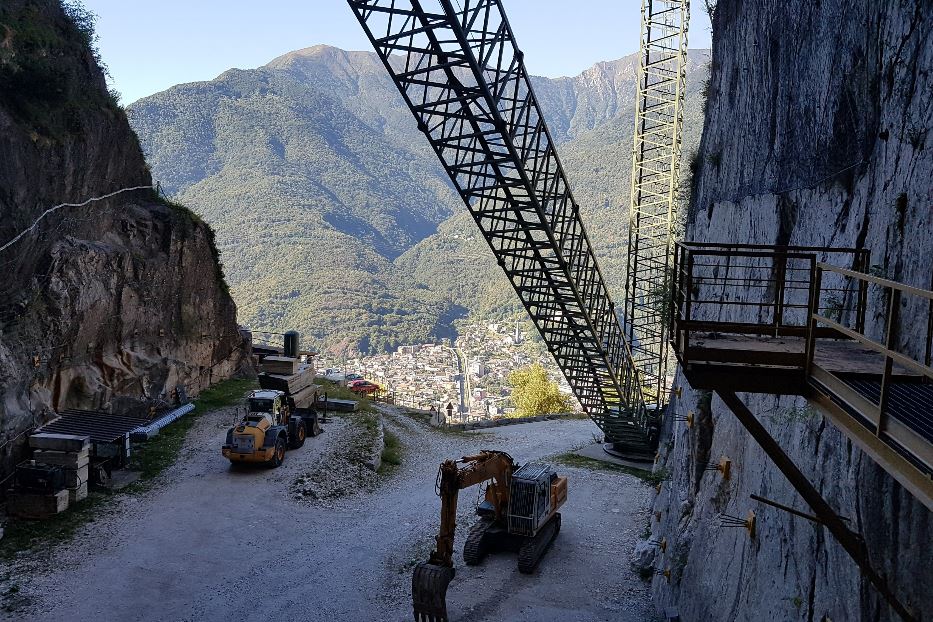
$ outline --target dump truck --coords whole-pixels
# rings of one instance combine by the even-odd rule
[[[234,464],[249,463],[265,464],[274,468],[282,464],[287,449],[302,447],[307,436],[315,436],[321,432],[318,415],[313,406],[313,392],[308,389],[309,396],[292,396],[284,391],[273,389],[260,389],[251,392],[246,399],[246,413],[238,424],[228,430],[222,449],[222,455]],[[304,407],[307,400],[313,407]]]
[[[437,477],[436,490],[441,499],[440,525],[435,548],[427,561],[417,565],[412,576],[412,595],[415,620],[419,622],[447,622],[446,592],[455,574],[453,563],[454,534],[456,526],[457,503],[459,491],[488,481],[483,501],[475,508],[480,520],[470,529],[464,544],[463,557],[467,565],[479,565],[487,554],[500,551],[518,552],[518,571],[527,574],[533,572],[560,530],[561,516],[558,510],[567,500],[568,480],[546,464],[528,463],[519,468],[506,452],[485,449],[478,454],[442,462]]]

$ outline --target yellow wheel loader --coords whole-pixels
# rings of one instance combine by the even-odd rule
[[[269,389],[259,389],[248,394],[246,414],[238,424],[228,430],[221,454],[234,464],[247,463],[261,463],[273,467],[279,467],[285,459],[286,448],[297,448],[302,446],[307,436],[315,436],[321,432],[317,411],[307,408],[297,408],[293,398],[282,391]]]
[[[529,463],[517,469],[511,457],[506,452],[485,450],[476,455],[442,462],[437,477],[436,490],[441,499],[441,518],[436,550],[431,553],[429,560],[416,566],[411,583],[415,622],[447,622],[446,595],[447,589],[455,574],[452,558],[459,490],[491,480],[485,491],[484,501],[477,507],[478,521],[470,531],[464,545],[463,555],[466,565],[478,565],[488,553],[506,550],[518,552],[518,570],[523,573],[532,573],[559,532],[562,517],[557,511],[567,500],[567,478],[559,476],[549,465]]]

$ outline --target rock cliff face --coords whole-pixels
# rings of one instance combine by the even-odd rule
[[[28,234],[0,254],[3,277],[0,281],[0,445],[49,417],[51,409],[101,408],[120,413],[171,403],[176,386],[184,386],[190,395],[238,370],[248,351],[236,324],[236,308],[227,292],[210,229],[185,209],[160,201],[153,190],[144,188],[80,207],[65,207],[49,214]],[[86,16],[72,9],[69,18],[58,2],[47,0],[5,0],[0,7],[0,244],[4,244],[34,223],[46,209],[64,202],[78,203],[125,188],[152,185],[141,150],[122,110],[113,102],[91,48],[92,36]],[[16,459],[18,441],[0,448],[4,471]]]
[[[931,142],[933,78],[933,11],[928,0],[889,2],[832,0],[816,3],[720,0],[715,10],[711,76],[704,133],[696,162],[687,239],[697,241],[866,247],[875,270],[892,279],[925,288],[930,287],[930,253],[933,246],[933,154]],[[888,620],[897,619],[826,530],[777,510],[757,505],[758,533],[753,541],[744,530],[719,528],[720,512],[743,516],[753,505],[748,495],[757,493],[805,509],[805,504],[723,404],[688,390],[674,404],[678,416],[698,412],[697,426],[672,422],[659,465],[672,473],[653,504],[661,519],[652,521],[652,533],[670,542],[657,567],[670,567],[672,578],[654,577],[652,590],[659,608],[676,607],[683,620]],[[834,508],[864,536],[874,567],[887,577],[901,601],[914,609],[917,619],[933,618],[933,571],[930,566],[931,514],[801,399],[745,394],[743,398]],[[921,355],[927,323],[904,321],[899,339],[907,350]],[[696,465],[724,454],[733,459],[733,478],[728,482]],[[780,412],[806,414],[798,417],[766,417]],[[680,375],[674,384],[690,387]]]

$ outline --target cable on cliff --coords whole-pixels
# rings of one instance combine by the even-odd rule
[[[123,193],[138,190],[148,189],[152,190],[157,188],[158,184],[154,185],[147,185],[123,188],[102,196],[90,198],[80,203],[64,203],[51,207],[46,210],[33,222],[31,226],[21,232],[2,246],[0,246],[0,252],[4,251],[10,247],[30,232],[35,230],[41,221],[47,216],[62,208],[69,207],[81,207],[91,203],[107,199]]]

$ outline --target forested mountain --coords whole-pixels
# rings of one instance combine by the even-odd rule
[[[448,335],[453,318],[467,313],[504,314],[517,309],[515,296],[375,54],[319,46],[289,53],[256,70],[229,70],[213,81],[180,85],[132,104],[128,115],[144,146],[154,175],[172,198],[191,207],[213,225],[242,323],[258,329],[296,328],[320,345],[380,350],[402,343]],[[620,297],[625,268],[636,58],[598,64],[575,78],[535,78],[535,88],[553,133],[604,270],[616,295]],[[699,137],[700,86],[706,75],[707,51],[693,51],[690,60],[686,150],[688,154]]]

